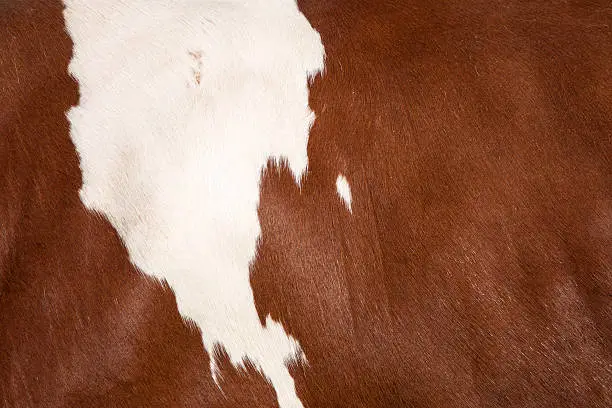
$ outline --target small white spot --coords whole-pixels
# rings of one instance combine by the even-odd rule
[[[340,173],[337,178],[336,183],[337,192],[340,197],[344,202],[350,212],[352,213],[352,197],[350,187],[347,179]]]

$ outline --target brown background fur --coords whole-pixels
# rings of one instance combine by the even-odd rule
[[[252,276],[257,307],[262,317],[269,313],[301,342],[310,365],[293,369],[299,394],[306,407],[604,407],[612,405],[612,266],[611,139],[612,129],[612,10],[608,2],[536,1],[301,1],[300,7],[322,37],[327,53],[326,71],[311,87],[311,106],[318,116],[309,143],[310,166],[300,194],[287,171],[269,168],[263,177],[260,216],[263,233]],[[213,384],[197,329],[181,322],[171,290],[135,272],[119,239],[106,220],[85,210],[77,198],[81,177],[64,112],[78,101],[77,85],[66,74],[72,44],[65,34],[59,1],[0,1],[0,402],[3,407],[277,407],[274,392],[254,369],[236,370],[224,359],[222,393]],[[353,193],[353,215],[347,213],[333,186],[339,171],[347,176]]]

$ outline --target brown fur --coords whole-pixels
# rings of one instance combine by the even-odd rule
[[[318,116],[309,141],[309,170],[300,193],[288,171],[268,169],[263,178],[260,213],[263,235],[251,279],[260,316],[270,314],[301,342],[310,365],[293,369],[298,393],[306,407],[606,407],[612,405],[612,176],[610,159],[612,126],[612,10],[607,2],[526,2],[358,0],[328,1],[300,0],[301,9],[321,35],[327,52],[326,73],[313,82],[310,104]],[[277,407],[273,390],[251,367],[246,374],[227,363],[222,367],[224,395],[213,384],[197,329],[181,323],[171,291],[135,272],[118,237],[106,221],[84,209],[78,199],[80,173],[64,113],[77,99],[77,85],[65,74],[72,47],[64,31],[59,2],[24,0],[0,5],[0,399],[5,407],[95,407],[100,406]],[[353,195],[352,216],[337,196],[334,183],[339,172],[347,176]]]

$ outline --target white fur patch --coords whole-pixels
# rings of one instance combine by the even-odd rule
[[[348,181],[343,174],[339,174],[336,180],[336,186],[337,192],[340,197],[344,202],[348,210],[352,213],[352,196],[350,187]]]
[[[74,54],[69,69],[80,85],[80,103],[67,114],[71,124],[71,135],[80,156],[83,179],[81,199],[89,208],[105,214],[123,239],[134,264],[145,273],[167,281],[175,293],[180,313],[200,325],[204,345],[211,355],[215,344],[223,345],[234,365],[241,365],[247,357],[272,382],[281,408],[301,407],[287,363],[304,358],[298,343],[268,316],[265,326],[260,325],[249,280],[249,264],[254,259],[260,228],[257,212],[261,171],[269,157],[286,157],[298,183],[307,166],[307,139],[314,117],[308,106],[308,78],[323,70],[324,50],[318,34],[299,11],[294,0],[231,0],[209,1],[181,0],[156,1],[144,0],[65,0],[67,29],[74,42]],[[213,356],[210,368],[216,376]]]

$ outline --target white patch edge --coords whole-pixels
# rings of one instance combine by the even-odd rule
[[[306,361],[297,340],[286,334],[281,324],[267,317],[265,327],[259,323],[249,279],[249,266],[254,258],[260,229],[257,213],[260,175],[269,157],[285,157],[298,183],[307,166],[306,144],[314,116],[308,107],[308,79],[323,70],[324,52],[318,33],[313,29],[292,0],[195,2],[188,0],[161,2],[134,0],[117,3],[104,0],[65,0],[66,27],[74,43],[74,54],[68,70],[80,84],[80,103],[68,112],[72,138],[80,158],[84,182],[79,196],[87,207],[105,214],[121,236],[135,265],[149,275],[166,280],[175,293],[179,312],[200,326],[204,345],[212,360],[214,345],[223,345],[235,367],[249,359],[273,385],[281,408],[302,408],[286,364],[292,361]],[[211,361],[211,374],[217,382],[216,363]]]

